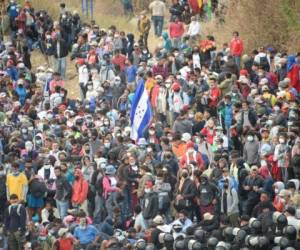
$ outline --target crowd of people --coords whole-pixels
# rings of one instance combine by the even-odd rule
[[[136,35],[120,30],[113,25],[106,30],[94,22],[84,22],[76,11],[71,12],[65,4],[60,4],[60,19],[55,21],[45,10],[36,10],[28,0],[21,5],[12,0],[1,9],[0,83],[0,249],[17,250],[21,249],[44,250],[107,250],[134,249],[138,250],[259,249],[300,249],[300,136],[300,95],[300,54],[267,45],[246,53],[243,40],[237,31],[233,31],[232,40],[218,47],[213,35],[202,36],[198,18],[189,6],[189,1],[174,1],[168,7],[164,1],[154,0],[140,15]],[[142,85],[146,91],[146,99],[151,107],[151,121],[136,140],[132,139],[131,111],[136,98],[135,90]],[[78,98],[70,98],[66,72],[67,67],[76,67],[80,92]],[[34,50],[39,50],[45,60],[36,68],[32,67],[30,54]],[[149,48],[148,36],[150,32],[163,41],[152,52]]]

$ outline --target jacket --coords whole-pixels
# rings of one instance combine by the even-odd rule
[[[239,205],[238,207],[239,202],[238,195],[236,190],[232,188],[229,188],[231,189],[227,191],[227,215],[229,216],[233,214],[239,213]],[[224,202],[223,199],[225,191],[223,188],[221,196],[221,212],[224,213],[223,206],[224,205],[223,202]]]
[[[144,208],[142,213],[145,220],[153,219],[158,213],[159,204],[158,201],[158,194],[152,191],[150,193],[146,193],[144,197]]]
[[[163,40],[163,48],[168,52],[172,50],[172,43],[171,39],[170,39],[168,34],[167,32],[163,32],[162,34]]]
[[[110,194],[110,193],[115,192],[116,192],[118,188],[117,187],[113,187],[111,184],[111,180],[110,180],[109,176],[105,176],[103,179],[103,191],[104,191],[103,193],[104,199],[107,199]]]
[[[236,56],[241,56],[243,52],[243,41],[241,39],[237,38],[238,39],[233,38],[231,41],[230,45],[230,49],[231,55]]]
[[[23,233],[25,233],[26,229],[26,209],[23,205],[19,204],[15,204],[17,205],[11,205],[7,208],[4,219],[5,229],[9,232],[16,232],[20,230]]]
[[[207,206],[211,205],[213,200],[218,198],[219,192],[217,186],[211,183],[206,183],[208,184],[201,184],[198,189],[197,192],[199,196],[200,200],[200,205],[203,206]]]
[[[149,33],[151,27],[151,23],[149,19],[146,17],[147,18],[139,19],[138,22],[138,30],[140,33],[141,34]]]
[[[179,22],[175,23],[176,22],[171,22],[169,26],[169,30],[170,38],[181,38],[183,36],[184,32],[184,27],[183,23]]]
[[[87,198],[87,197],[89,186],[88,182],[84,179],[81,170],[80,172],[79,179],[75,179],[72,189],[72,203],[77,204],[82,204]]]
[[[244,146],[244,148],[243,157],[245,161],[246,162],[250,165],[254,164],[258,164],[259,162],[259,143],[257,141],[249,142],[247,141]]]
[[[190,120],[184,118],[178,117],[175,121],[173,126],[173,130],[176,134],[176,132],[182,133],[180,134],[187,133],[192,134],[192,124]]]
[[[180,190],[179,189],[179,185],[180,181],[177,183],[178,185],[176,189],[177,189],[177,194],[179,194],[184,197],[183,198],[184,200],[188,200],[192,201],[196,194],[196,188],[193,181],[190,178],[186,178]]]
[[[218,86],[221,91],[221,97],[223,97],[228,93],[231,91],[233,83],[232,79],[225,79],[225,80],[221,82],[219,86]]]
[[[56,180],[55,182],[56,186],[56,190],[55,199],[61,201],[67,201],[71,198],[72,194],[72,188],[68,181],[67,180],[64,176],[59,176]]]
[[[56,41],[55,40],[53,47],[54,45],[54,57],[57,58],[63,58],[67,56],[68,54],[68,49],[66,41],[64,39],[60,39]]]
[[[184,168],[192,162],[196,162],[198,168],[204,170],[204,162],[202,158],[201,153],[194,151],[191,156],[187,151],[180,160],[180,164],[181,168]]]

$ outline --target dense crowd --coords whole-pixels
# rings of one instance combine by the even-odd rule
[[[135,34],[122,31],[113,25],[106,30],[94,22],[84,22],[76,11],[72,12],[64,4],[60,4],[60,18],[56,21],[44,10],[35,10],[28,0],[21,5],[12,0],[1,9],[0,74],[0,223],[0,249],[64,250],[81,249],[93,250],[134,249],[138,250],[259,249],[300,249],[300,139],[299,134],[300,104],[300,55],[267,45],[246,54],[243,41],[235,30],[231,41],[218,47],[213,35],[205,37],[202,33],[198,16],[190,5],[191,1],[173,1],[168,7],[164,1],[154,0],[139,16]],[[66,71],[67,67],[76,67],[79,91],[77,99],[69,97],[68,90],[72,89]],[[151,109],[147,115],[151,118],[145,127],[132,123],[132,117],[141,114],[132,112],[144,105]],[[36,68],[32,68],[31,55],[32,50],[39,50],[45,60]],[[158,46],[150,52],[148,38],[151,31],[157,36]],[[144,103],[137,107],[139,89],[145,89],[142,96]]]

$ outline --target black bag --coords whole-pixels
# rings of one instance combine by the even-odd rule
[[[36,198],[42,198],[45,194],[47,191],[47,187],[44,181],[39,179],[34,179],[30,184],[29,189],[30,193]]]

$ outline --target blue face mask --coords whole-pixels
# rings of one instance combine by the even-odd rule
[[[19,175],[19,171],[15,171],[11,173],[15,176],[18,176]]]

